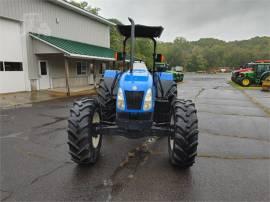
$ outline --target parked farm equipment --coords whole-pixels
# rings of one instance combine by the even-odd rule
[[[168,71],[166,71],[172,73],[175,81],[178,82],[182,82],[184,78],[183,67],[179,66],[178,66],[171,68],[172,69]]]
[[[251,63],[250,62],[248,67],[244,69],[242,69],[235,71],[232,72],[232,81],[233,81],[245,87],[246,87],[253,84],[256,85],[261,85],[263,80],[265,80],[270,74],[270,63],[266,62],[260,62],[262,61],[259,62]]]
[[[184,75],[183,71],[183,67],[178,66],[170,68],[169,65],[169,64],[162,62],[157,62],[156,64],[156,68],[158,72],[165,72],[172,73],[173,75],[173,79],[175,82],[179,82],[183,81]]]
[[[262,82],[262,90],[265,91],[270,91],[270,75],[266,77]]]
[[[123,64],[126,65],[126,43],[129,38],[131,42],[129,70],[125,72],[114,70],[106,70],[102,81],[97,90],[98,95],[96,99],[85,98],[74,102],[73,106],[70,111],[70,116],[68,122],[68,138],[69,152],[73,161],[79,164],[93,164],[98,160],[102,142],[103,135],[120,135],[129,138],[138,138],[150,136],[168,136],[169,157],[172,164],[181,167],[189,167],[193,165],[197,154],[198,136],[198,123],[195,105],[189,100],[177,99],[177,86],[173,79],[173,73],[161,72],[156,71],[155,63],[160,61],[160,55],[156,53],[156,38],[160,36],[164,27],[153,27],[134,24],[133,20],[129,18],[131,25],[118,25],[117,27],[120,33],[124,36],[123,53],[117,55],[123,60]],[[154,42],[153,65],[152,72],[149,72],[143,62],[134,62],[134,46],[136,37],[141,37],[150,39]]]

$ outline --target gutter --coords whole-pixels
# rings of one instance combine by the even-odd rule
[[[100,57],[98,56],[91,56],[76,54],[70,54],[66,57],[75,58],[90,59],[100,60],[111,61],[115,61],[115,58]]]
[[[24,21],[18,19],[12,18],[7,17],[3,16],[0,15],[0,20],[1,18],[4,19],[16,22],[21,23]]]

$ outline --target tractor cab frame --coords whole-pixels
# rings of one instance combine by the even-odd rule
[[[148,38],[152,40],[154,44],[153,57],[153,64],[152,73],[155,72],[155,65],[157,58],[156,49],[157,43],[155,38],[160,37],[164,29],[162,26],[149,26],[139,25],[135,25],[133,19],[129,18],[131,25],[117,25],[118,30],[121,35],[125,37],[123,41],[123,62],[125,65],[126,57],[126,48],[127,40],[131,38],[131,43],[130,62],[130,70],[132,71],[134,59],[134,50],[135,38]]]

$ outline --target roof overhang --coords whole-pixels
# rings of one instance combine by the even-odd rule
[[[49,43],[49,42],[37,36],[37,34],[31,33],[29,33],[30,36],[35,39],[41,42],[42,42],[47,45],[54,48],[64,54],[65,57],[73,58],[88,59],[98,60],[107,61],[115,61],[115,58],[105,57],[95,56],[79,54],[72,53],[60,47],[53,44],[54,43]]]
[[[71,10],[85,16],[90,18],[103,24],[111,26],[117,25],[112,22],[102,17],[89,12],[85,10],[73,5],[69,3],[64,1],[65,0],[47,0],[53,3],[63,7]]]

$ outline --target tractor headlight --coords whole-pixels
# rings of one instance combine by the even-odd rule
[[[122,110],[126,109],[125,108],[125,105],[123,91],[120,87],[118,90],[117,99],[117,107]]]
[[[146,93],[144,101],[143,110],[145,110],[146,111],[151,109],[152,107],[152,90],[150,89],[148,89]]]

